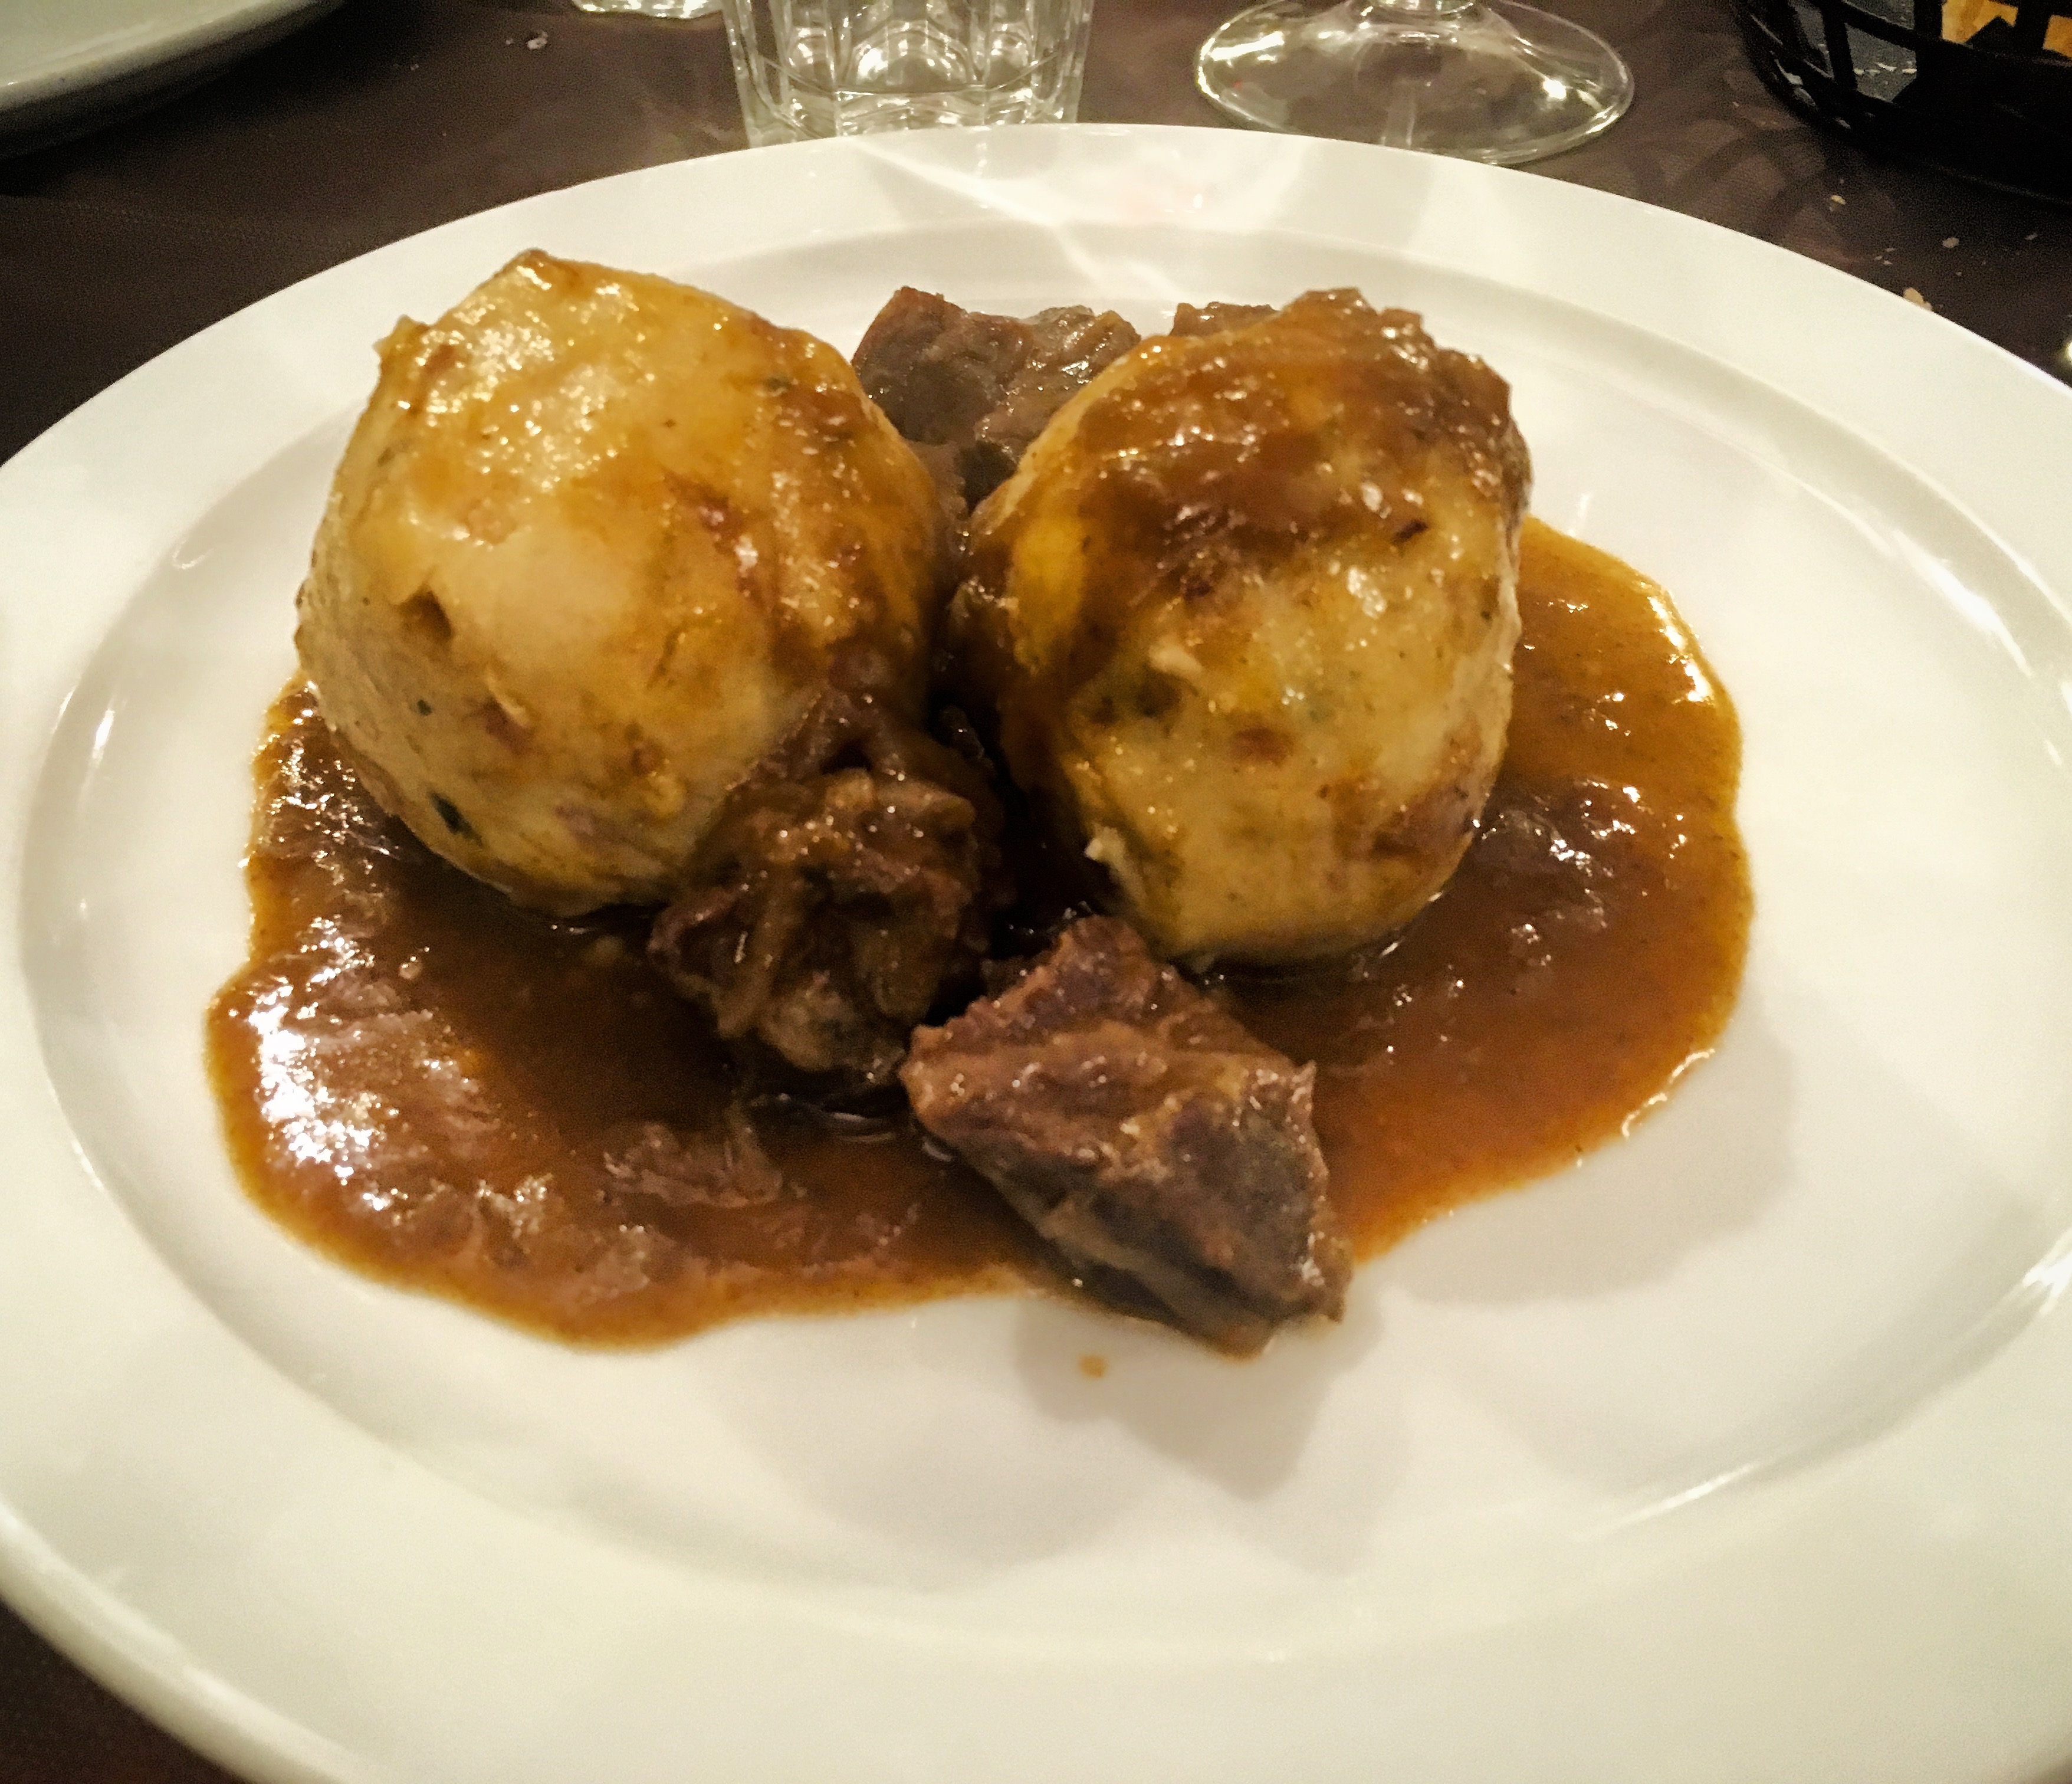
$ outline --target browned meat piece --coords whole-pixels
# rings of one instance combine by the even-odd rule
[[[1059,407],[1104,367],[1138,343],[1136,329],[1117,315],[1079,307],[1055,308],[1026,319],[965,311],[940,297],[908,287],[897,291],[873,323],[855,353],[853,365],[866,391],[939,477],[953,465],[955,491],[973,506],[1010,475],[1022,453]],[[950,447],[954,458],[929,451],[930,447]]]
[[[749,1115],[737,1102],[728,1104],[722,1133],[684,1132],[659,1121],[639,1123],[627,1145],[605,1154],[602,1164],[615,1192],[621,1197],[645,1197],[672,1209],[708,1208],[733,1209],[767,1205],[785,1194],[784,1176],[767,1152]]]
[[[1133,929],[1116,919],[1090,917],[1076,921],[1018,983],[943,1027],[917,1030],[902,1077],[919,1120],[980,1170],[1065,1259],[1079,1285],[1129,1310],[1158,1317],[1231,1353],[1256,1352],[1280,1325],[1311,1315],[1341,1316],[1350,1259],[1326,1196],[1326,1173],[1310,1118],[1314,1066],[1298,1067],[1256,1040],[1235,1019],[1149,954]]]
[[[1181,336],[1202,336],[1240,329],[1262,321],[1276,313],[1273,306],[1216,302],[1198,307],[1184,303],[1178,307],[1169,334]]]
[[[914,1028],[945,990],[974,983],[1004,892],[999,867],[1000,810],[983,772],[964,757],[919,731],[870,688],[867,677],[846,677],[818,702],[800,728],[729,801],[698,855],[685,888],[652,926],[648,953],[680,994],[709,1007],[719,1033],[758,1064],[771,1053],[830,1093],[889,1086]]]

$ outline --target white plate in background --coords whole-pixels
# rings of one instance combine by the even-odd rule
[[[117,109],[208,73],[336,6],[338,0],[8,0],[0,10],[0,153],[62,134],[97,111]]]
[[[1212,131],[1085,127],[861,139],[727,156],[629,175],[465,220],[322,274],[209,330],[108,390],[0,470],[0,849],[18,939],[0,994],[0,1585],[28,1616],[177,1732],[261,1778],[505,1784],[1350,1780],[2037,1784],[2072,1759],[2072,540],[2061,519],[2072,395],[1953,324],[1796,257],[1679,216],[1528,175],[1351,146]],[[1233,1366],[1170,1337],[1044,1301],[973,1300],[848,1319],[749,1322],[642,1354],[575,1353],[352,1275],[288,1240],[242,1199],[222,1155],[199,1059],[202,1007],[243,954],[249,754],[290,658],[291,603],[331,467],[397,313],[429,317],[526,246],[684,277],[848,347],[898,283],[1007,311],[1090,301],[1151,324],[1178,299],[1281,300],[1310,285],[1356,284],[1505,373],[1536,459],[1536,510],[1666,583],[1740,706],[1758,913],[1743,1001],[1721,1049],[1636,1136],[1531,1189],[1463,1209],[1359,1272],[1346,1324]]]

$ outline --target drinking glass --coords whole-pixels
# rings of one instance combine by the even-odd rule
[[[653,18],[684,19],[697,18],[716,10],[720,0],[573,0],[578,10],[592,14],[630,14]]]
[[[1071,121],[1076,115],[1093,0],[724,0],[724,9],[747,134],[753,144],[937,126]]]
[[[1603,39],[1558,16],[1511,0],[1265,0],[1229,19],[1202,44],[1197,60],[1197,82],[1211,101],[1247,123],[1301,134],[1347,138],[1506,165],[1533,160],[1576,146],[1610,126],[1629,103],[1633,89],[1627,67]]]

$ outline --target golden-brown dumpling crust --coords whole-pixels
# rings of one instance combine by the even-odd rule
[[[1367,943],[1408,919],[1439,889],[1463,852],[1500,760],[1509,711],[1519,538],[1530,464],[1501,379],[1476,360],[1436,347],[1410,312],[1372,310],[1355,291],[1313,292],[1264,320],[1220,334],[1151,339],[1108,369],[1063,410],[974,520],[968,575],[952,610],[950,665],[959,693],[993,720],[1009,769],[1069,842],[1107,869],[1116,905],[1169,958],[1281,963]]]
[[[889,699],[918,719],[925,693],[924,658],[939,598],[940,525],[929,479],[832,348],[687,286],[528,253],[430,327],[405,320],[380,346],[380,379],[340,464],[299,604],[298,650],[326,718],[375,795],[436,851],[523,902],[562,913],[669,897],[720,801],[798,722],[824,686],[837,651],[874,651]]]

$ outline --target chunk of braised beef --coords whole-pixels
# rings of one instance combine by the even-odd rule
[[[958,500],[973,506],[1005,480],[1052,414],[1104,367],[1138,343],[1137,332],[1120,315],[1079,307],[1056,308],[1024,319],[966,311],[939,296],[907,287],[895,293],[867,330],[853,361],[864,388]]]
[[[1169,334],[1178,336],[1204,336],[1229,332],[1261,322],[1276,313],[1274,306],[1213,302],[1201,307],[1183,303],[1178,307]]]
[[[1005,889],[1000,864],[1000,810],[981,766],[922,731],[867,683],[850,677],[824,695],[796,731],[729,800],[701,848],[684,888],[652,929],[648,954],[679,994],[707,1007],[720,1034],[761,1077],[804,1077],[808,1088],[834,1096],[890,1086],[911,1032],[946,995],[975,984]]]
[[[779,1198],[787,1189],[783,1173],[771,1157],[746,1110],[738,1102],[729,1103],[718,1131],[684,1130],[657,1120],[639,1123],[622,1144],[604,1152],[601,1163],[615,1196],[642,1199],[673,1210],[701,1208],[731,1210],[766,1205]]]
[[[1079,919],[1016,981],[943,1026],[917,1030],[901,1077],[920,1123],[977,1168],[1060,1255],[1079,1285],[1124,1310],[1150,1315],[1235,1353],[1256,1352],[1281,1325],[1314,1315],[1339,1318],[1351,1262],[1326,1195],[1327,1176],[1310,1115],[1314,1073],[1261,1044],[1215,1002],[1151,955],[1133,929],[1114,918]]]

